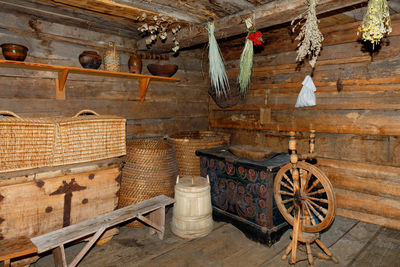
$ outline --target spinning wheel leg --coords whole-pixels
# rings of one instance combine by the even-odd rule
[[[337,258],[335,258],[327,247],[318,239],[315,240],[315,241],[318,246],[323,250],[328,257],[326,258],[324,256],[324,259],[328,259],[332,260],[333,262],[337,264],[338,262]],[[318,257],[318,253],[316,256]]]
[[[313,267],[314,260],[312,255],[310,243],[306,243],[306,247],[307,253],[308,261],[311,267],[312,265]]]
[[[292,249],[292,240],[287,247],[285,251],[285,253],[282,257],[282,260],[286,260],[287,256],[288,256]]]

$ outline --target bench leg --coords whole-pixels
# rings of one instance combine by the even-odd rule
[[[156,210],[152,211],[149,215],[149,219],[141,215],[138,216],[138,219],[142,221],[151,226],[150,230],[150,234],[158,233],[157,234],[158,236],[162,241],[163,239],[165,228],[165,206],[163,206]]]
[[[55,267],[66,267],[67,265],[65,255],[64,247],[65,246],[61,245],[60,246],[54,249],[53,250],[53,254]]]
[[[106,229],[107,228],[103,227],[96,232],[85,246],[78,254],[74,259],[69,266],[70,267],[75,267],[82,259],[88,251],[93,245],[100,237],[104,232]]]
[[[3,267],[10,267],[10,259],[7,259],[3,261]]]

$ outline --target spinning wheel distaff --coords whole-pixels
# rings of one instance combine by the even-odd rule
[[[296,141],[294,136],[295,132],[290,132],[289,151],[290,149],[290,162],[282,167],[278,172],[275,178],[274,187],[274,195],[277,206],[282,215],[293,227],[292,240],[288,246],[282,259],[286,259],[288,254],[292,251],[290,262],[292,264],[305,259],[296,259],[298,241],[299,242],[305,243],[306,247],[308,263],[312,266],[314,261],[310,243],[314,242],[324,251],[326,255],[319,253],[313,255],[320,258],[329,259],[336,263],[338,262],[329,250],[319,239],[319,232],[327,227],[333,222],[336,208],[336,202],[331,183],[324,173],[316,167],[305,161],[308,159],[313,159],[317,157],[314,151],[315,143],[315,131],[311,131],[310,140],[310,153],[299,156],[296,152]]]

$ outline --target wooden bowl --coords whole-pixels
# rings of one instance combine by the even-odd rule
[[[152,75],[159,76],[170,77],[174,75],[178,69],[178,66],[174,64],[168,64],[164,65],[158,64],[148,64],[147,67],[149,71]]]
[[[1,45],[3,55],[5,59],[10,60],[20,61],[24,61],[27,55],[28,48],[22,45],[6,43]]]

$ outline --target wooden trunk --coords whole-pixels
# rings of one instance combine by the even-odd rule
[[[117,158],[84,164],[78,164],[60,167],[56,169],[52,168],[45,168],[22,172],[0,176],[0,240],[6,240],[23,236],[31,237],[43,234],[87,219],[113,210],[117,207],[120,182],[120,163]]]
[[[200,156],[201,174],[204,178],[207,174],[210,180],[211,190],[211,197],[213,209],[213,216],[215,220],[223,220],[231,223],[240,229],[250,238],[268,245],[271,245],[279,240],[287,225],[286,222],[280,213],[275,203],[273,193],[273,188],[274,178],[280,167],[290,162],[288,154],[281,154],[271,159],[263,161],[255,161],[239,158],[228,151],[228,147],[220,147],[218,148],[205,149],[196,151],[196,154]]]

